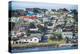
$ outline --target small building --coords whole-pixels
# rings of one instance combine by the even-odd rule
[[[48,42],[48,37],[46,36],[41,36],[41,41],[39,42]]]
[[[29,37],[24,37],[18,38],[20,39],[15,42],[22,43],[38,43],[39,42],[41,38],[38,36],[27,36]]]
[[[43,17],[45,15],[41,14],[37,14],[36,16],[39,18]]]
[[[49,21],[48,18],[44,17],[46,18],[43,18],[43,22],[48,22]]]
[[[64,29],[63,27],[62,33],[62,37],[64,38],[68,37],[66,38],[72,38],[73,36],[73,29],[70,27],[65,27]]]
[[[31,28],[28,30],[33,31],[38,31],[38,28]]]
[[[29,37],[31,38],[27,38],[26,41],[30,43],[38,43],[40,41],[38,37]]]
[[[15,23],[19,21],[21,19],[17,17],[11,17],[11,22],[14,22]]]
[[[24,20],[27,21],[30,19],[33,20],[37,19],[37,16],[33,15],[34,16],[20,16],[19,18]]]
[[[62,28],[58,28],[57,27],[56,32],[62,32]]]
[[[62,37],[64,38],[69,37],[67,38],[72,38],[73,37],[73,33],[72,32],[64,31],[66,32],[62,32]]]

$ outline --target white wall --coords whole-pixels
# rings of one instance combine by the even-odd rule
[[[67,37],[72,38],[73,34],[72,32],[62,32],[62,36],[63,38]]]

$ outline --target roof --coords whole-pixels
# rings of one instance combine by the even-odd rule
[[[20,37],[20,39],[30,39],[34,37],[36,37],[40,39],[41,39],[41,35],[43,34],[35,33],[37,34],[30,34],[30,36],[24,37]]]
[[[38,17],[34,16],[20,16],[20,18],[27,19],[36,19]]]
[[[30,39],[35,37],[39,39],[41,39],[41,37],[37,36],[29,36],[27,37],[22,37],[19,39]]]

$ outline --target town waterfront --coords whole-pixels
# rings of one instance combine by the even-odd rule
[[[29,3],[29,4],[26,2],[9,2],[9,28],[10,26],[9,33],[9,52],[15,53],[20,52],[27,52],[42,51],[58,50],[73,49],[77,49],[78,47],[78,13],[77,9],[78,10],[76,5],[66,5],[68,6],[64,5],[65,6],[58,4],[54,4],[57,5],[55,6],[59,8],[55,9],[57,8],[53,8],[55,7],[53,3],[53,5],[51,4],[43,4],[43,6],[40,2],[37,6],[35,3]],[[26,7],[22,8],[24,6],[20,6],[22,5],[25,4],[25,6]],[[41,7],[39,7],[39,5],[40,3]],[[33,5],[30,4],[35,4]],[[31,7],[28,7],[29,6]],[[17,8],[14,8],[15,7]],[[19,7],[21,8],[18,8]]]

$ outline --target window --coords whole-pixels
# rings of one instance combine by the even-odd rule
[[[26,41],[27,41],[27,40],[26,39]]]
[[[29,40],[32,41],[32,39]]]
[[[21,42],[22,41],[18,42],[21,43]]]
[[[18,42],[15,43],[18,44]]]
[[[36,41],[38,39],[33,39]]]

